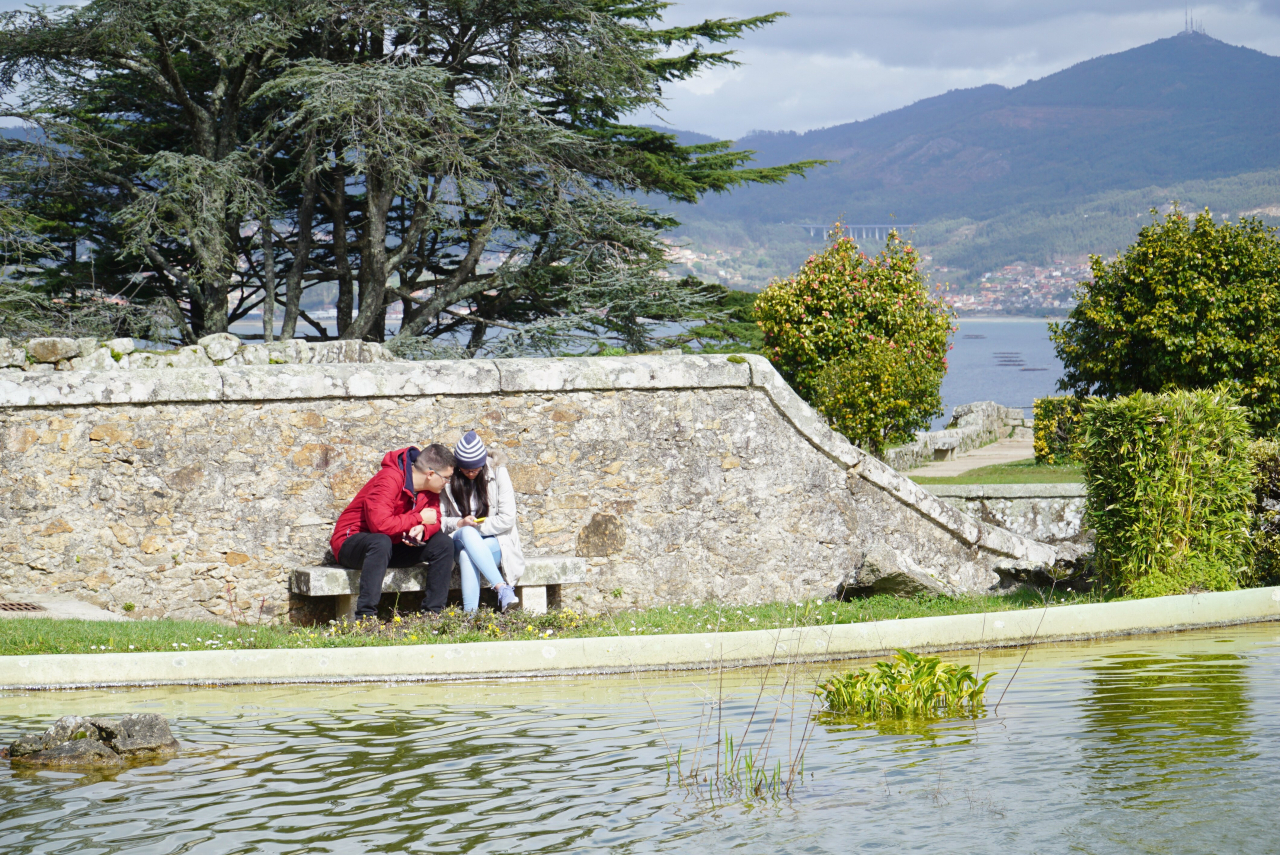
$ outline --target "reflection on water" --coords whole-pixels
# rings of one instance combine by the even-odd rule
[[[1247,692],[1247,661],[1238,654],[1194,654],[1171,657],[1143,653],[1111,655],[1091,669],[1095,672],[1090,692],[1080,704],[1085,733],[1090,736],[1083,756],[1093,765],[1099,788],[1120,793],[1124,807],[1149,807],[1174,804],[1184,781],[1216,776],[1226,763],[1249,761],[1256,756],[1249,746],[1247,727],[1250,704]]]
[[[1034,649],[996,715],[918,725],[858,727],[834,717],[820,717],[805,762],[806,778],[793,799],[772,804],[712,806],[667,783],[667,749],[694,747],[714,708],[717,723],[738,732],[754,714],[762,673],[694,674],[447,685],[153,690],[0,694],[0,741],[68,712],[159,712],[171,718],[186,750],[179,760],[96,779],[62,772],[14,775],[0,762],[0,853],[115,853],[650,852],[1088,852],[1263,852],[1272,850],[1280,695],[1280,626],[1264,625],[1242,629]],[[1021,651],[985,652],[982,669],[1000,671],[992,691],[1001,691]],[[791,706],[770,702],[772,686],[761,706],[782,740],[790,729]],[[829,666],[813,666],[805,679],[816,680]]]

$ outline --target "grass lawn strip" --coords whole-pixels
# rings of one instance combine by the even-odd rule
[[[1082,468],[1077,465],[1065,465],[1059,466],[1037,465],[1034,460],[1023,460],[1006,463],[995,464],[970,470],[959,475],[947,477],[910,476],[919,484],[971,485],[1004,484],[1083,483]]]
[[[738,606],[715,603],[698,606],[657,607],[645,610],[620,610],[612,614],[584,618],[567,608],[535,616],[516,611],[505,615],[485,609],[470,616],[453,607],[440,616],[392,615],[385,622],[304,627],[284,625],[225,625],[209,622],[166,620],[113,622],[49,619],[0,619],[0,655],[17,655],[357,647],[512,640],[726,632],[802,626],[832,625],[880,620],[1003,611],[1043,607],[1047,603],[1035,591],[1023,590],[1009,595],[995,596],[897,598],[885,595],[847,601],[820,600]],[[1057,592],[1048,602],[1054,606],[1104,601],[1099,596]]]

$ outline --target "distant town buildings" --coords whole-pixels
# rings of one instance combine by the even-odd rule
[[[935,292],[961,315],[1009,314],[1014,315],[1066,316],[1076,304],[1075,292],[1079,283],[1090,279],[1092,275],[1089,265],[1059,262],[1052,266],[1040,267],[1023,264],[1008,265],[997,271],[984,274],[979,285],[966,288],[952,287],[943,283],[934,285]],[[935,267],[930,270],[935,282],[949,271],[946,267]],[[926,264],[931,259],[925,255]]]

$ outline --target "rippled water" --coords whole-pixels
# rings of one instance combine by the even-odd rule
[[[790,799],[762,804],[711,804],[667,783],[666,746],[692,748],[706,713],[714,711],[735,734],[743,731],[763,680],[767,687],[756,722],[778,715],[775,742],[799,735],[807,701],[789,688],[780,707],[781,674],[750,670],[696,674],[444,685],[157,690],[0,694],[0,741],[43,727],[59,714],[152,711],[169,715],[186,750],[180,759],[103,778],[61,773],[13,773],[0,761],[0,853],[120,853],[645,852],[989,852],[1178,853],[1274,851],[1280,708],[1280,625],[1255,627],[1033,649],[997,712],[977,722],[951,722],[923,728],[861,728],[820,716],[805,758],[806,778]],[[1022,654],[1014,651],[983,655],[981,670],[1000,670],[988,705],[993,704]],[[801,687],[837,665],[807,666]],[[950,657],[977,665],[975,653]]]

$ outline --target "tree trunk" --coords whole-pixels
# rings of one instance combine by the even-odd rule
[[[378,326],[378,316],[385,316],[385,288],[389,273],[387,269],[388,255],[386,244],[387,234],[387,218],[390,192],[384,187],[380,169],[371,166],[366,175],[366,214],[362,239],[359,284],[360,312],[340,338],[350,340],[368,340]]]
[[[295,338],[302,291],[302,278],[307,268],[310,256],[313,222],[317,194],[316,159],[313,139],[309,141],[305,167],[305,175],[297,222],[297,234],[293,261],[286,279],[285,311],[280,337],[283,341]]]
[[[259,229],[263,253],[263,274],[264,296],[262,307],[263,335],[264,343],[272,343],[274,335],[274,326],[276,291],[276,280],[274,244],[270,220],[259,220]]]
[[[351,323],[354,306],[354,289],[347,238],[347,221],[345,184],[346,178],[344,170],[339,166],[335,171],[333,226],[333,239],[336,268],[338,272],[337,321],[336,319],[338,337],[343,339]]]

